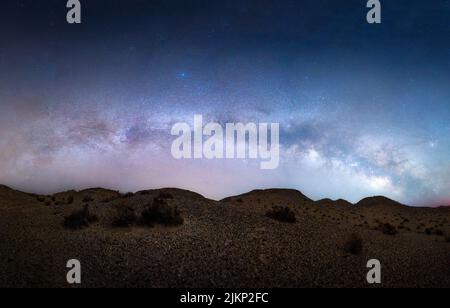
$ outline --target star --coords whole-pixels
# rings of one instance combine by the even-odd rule
[[[181,72],[177,74],[178,78],[183,79],[185,79],[189,77],[189,73],[185,72]]]

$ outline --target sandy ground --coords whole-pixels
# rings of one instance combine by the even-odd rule
[[[230,288],[253,287],[372,287],[366,281],[368,259],[379,259],[382,264],[382,287],[450,287],[450,208],[428,209],[409,208],[381,197],[366,199],[354,206],[345,201],[322,200],[315,203],[299,192],[290,190],[275,190],[257,191],[216,202],[187,191],[171,189],[140,192],[126,198],[117,192],[101,189],[62,193],[51,196],[37,196],[16,191],[0,185],[0,287],[70,287],[66,281],[66,262],[70,259],[79,259],[82,265],[82,287],[223,287]],[[138,226],[119,228],[112,226],[119,206],[130,206],[138,211],[162,193],[174,196],[166,201],[180,209],[185,224],[177,227],[156,226],[152,228]],[[84,204],[89,204],[92,213],[98,216],[99,221],[84,229],[75,231],[65,229],[63,223],[65,217],[82,208]],[[266,217],[266,212],[274,206],[288,206],[295,212],[297,220],[295,224],[283,223]],[[363,250],[358,256],[344,250],[345,244],[354,232],[362,238]],[[395,235],[384,235],[379,226],[390,223],[399,233]]]

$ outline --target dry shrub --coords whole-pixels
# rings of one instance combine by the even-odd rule
[[[127,198],[131,198],[135,195],[131,192],[129,192],[125,194],[121,197],[127,199]]]
[[[288,207],[275,206],[270,210],[266,213],[266,216],[270,218],[281,222],[290,223],[295,223],[296,221],[296,216],[294,212]]]
[[[159,195],[159,198],[162,199],[174,199],[174,196],[172,194],[168,193],[161,192]]]
[[[177,226],[185,223],[177,207],[170,206],[165,200],[159,198],[155,198],[152,203],[148,204],[145,208],[141,214],[141,224],[147,226],[152,227],[156,224],[160,224],[166,226]]]
[[[125,205],[121,204],[123,205],[116,207],[117,212],[116,216],[112,224],[116,227],[122,228],[126,228],[131,226],[136,223],[137,219],[137,215],[133,207]]]
[[[82,201],[83,203],[92,202],[95,200],[90,196],[85,196]]]
[[[392,225],[388,223],[386,223],[382,225],[381,224],[380,228],[383,233],[384,234],[388,235],[392,235],[393,236],[398,234],[398,232],[396,228]]]
[[[91,214],[89,210],[89,205],[86,204],[82,209],[74,212],[70,215],[66,217],[65,216],[64,224],[65,228],[75,230],[82,229],[88,227],[92,223],[94,223],[98,221],[98,217],[94,215]]]
[[[359,234],[352,234],[347,240],[344,245],[344,251],[348,253],[350,253],[354,255],[360,255],[363,251],[363,241]]]
[[[436,231],[435,229],[435,234],[438,236],[444,236],[444,232],[442,230],[438,229]]]

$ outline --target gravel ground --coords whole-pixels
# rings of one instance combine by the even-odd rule
[[[382,284],[377,287],[450,287],[450,244],[446,240],[450,234],[450,209],[416,209],[394,204],[384,198],[372,198],[354,206],[342,201],[325,200],[314,202],[298,192],[289,190],[255,191],[245,195],[229,198],[219,202],[206,199],[195,193],[173,189],[146,191],[124,197],[117,192],[101,189],[94,189],[78,192],[73,191],[50,196],[29,195],[0,186],[0,287],[70,287],[66,281],[66,262],[70,259],[79,259],[82,265],[82,287],[220,287],[229,288],[252,287],[372,287],[366,281],[368,259],[379,259],[382,264]],[[176,227],[156,226],[152,228],[136,225],[126,228],[113,227],[118,207],[130,206],[138,213],[156,197],[164,195],[170,207],[178,207],[184,220],[183,225]],[[100,219],[83,230],[67,230],[63,224],[65,217],[82,208],[84,204],[89,204],[90,212]],[[272,220],[264,214],[274,206],[287,206],[296,213],[297,222],[293,224]],[[343,248],[352,234],[358,234],[362,241],[362,250],[357,256],[348,252]],[[395,235],[384,235],[379,226],[390,223],[399,233]]]

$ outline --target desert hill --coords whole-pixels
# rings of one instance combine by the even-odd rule
[[[0,197],[6,199],[15,199],[28,197],[29,195],[25,193],[15,190],[9,187],[4,185],[0,185]]]
[[[312,200],[304,195],[304,194],[297,190],[289,189],[267,189],[265,190],[254,190],[248,193],[237,196],[230,197],[222,200],[222,201],[226,202],[235,200],[241,198],[252,198],[256,197],[258,198],[262,198],[266,196],[271,198],[275,198],[277,197],[298,202],[312,202]]]
[[[0,287],[69,287],[65,281],[67,260],[75,258],[82,262],[83,274],[83,287],[369,287],[365,281],[367,260],[377,257],[383,264],[383,287],[450,287],[450,208],[410,208],[383,197],[368,198],[354,205],[344,200],[312,200],[299,191],[278,189],[258,190],[219,201],[213,201],[193,192],[177,189],[148,190],[125,194],[101,188],[65,192],[47,196],[19,192],[5,186],[0,186],[0,261]]]
[[[337,200],[334,200],[326,198],[318,201],[316,201],[316,204],[323,206],[328,206],[345,207],[349,207],[354,205],[346,200],[341,199]]]
[[[356,204],[357,206],[362,207],[387,206],[396,207],[402,207],[406,206],[396,201],[390,199],[383,196],[376,196],[374,197],[370,197],[363,199]]]

